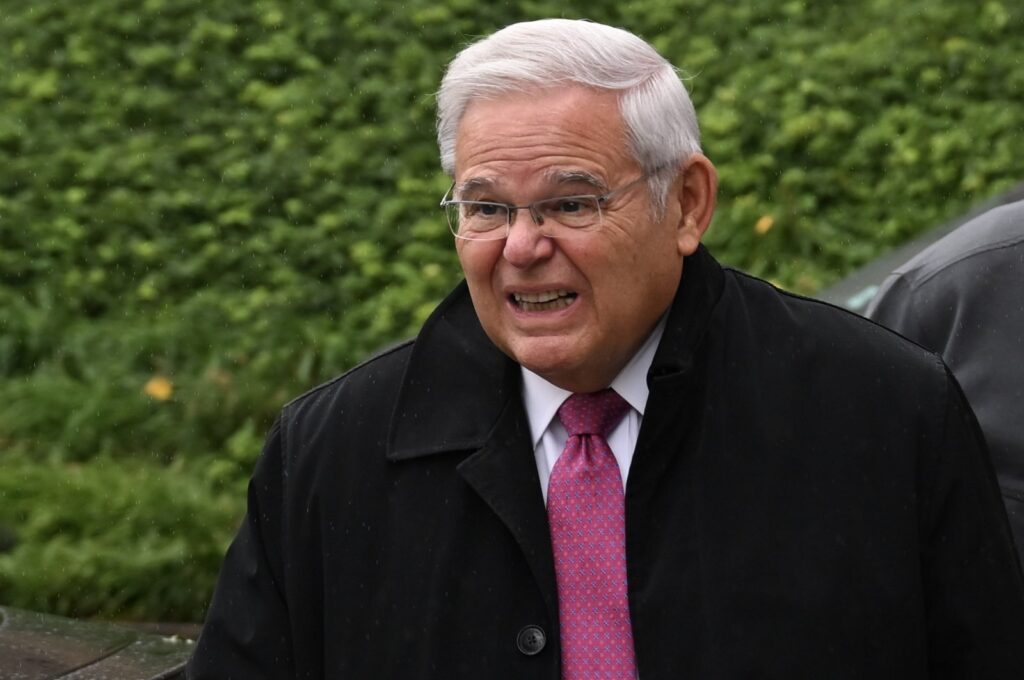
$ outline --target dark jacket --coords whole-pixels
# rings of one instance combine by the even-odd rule
[[[962,386],[983,430],[996,471],[1020,556],[1024,556],[1024,200],[994,209],[968,222],[914,257],[886,278],[867,315],[941,355]]]
[[[956,383],[936,357],[872,323],[818,302],[802,299],[720,266],[702,249],[685,263],[683,280],[649,374],[650,395],[626,488],[628,593],[640,678],[1020,678],[1024,664],[1024,593],[1005,515],[977,425]],[[250,482],[249,513],[229,553],[191,668],[191,678],[454,678],[485,679],[560,678],[556,587],[547,521],[520,392],[519,369],[484,336],[463,284],[439,306],[415,341],[383,354],[285,406]]]

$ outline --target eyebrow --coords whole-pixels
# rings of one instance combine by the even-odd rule
[[[460,197],[469,192],[487,189],[492,189],[497,184],[492,178],[476,177],[457,184],[453,193]]]
[[[594,174],[588,172],[576,170],[549,170],[544,173],[545,177],[554,184],[587,184],[599,193],[603,193],[607,188],[607,184]]]
[[[593,188],[596,192],[601,193],[606,192],[607,184],[594,174],[578,170],[547,170],[542,174],[548,182],[556,185],[579,184],[585,184]],[[470,192],[486,190],[492,190],[502,182],[486,177],[474,177],[457,184],[453,193],[461,197]]]

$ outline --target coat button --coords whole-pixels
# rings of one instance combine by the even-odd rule
[[[520,630],[516,638],[516,647],[523,655],[532,656],[541,652],[545,646],[546,642],[546,635],[541,627],[534,625],[527,625]]]

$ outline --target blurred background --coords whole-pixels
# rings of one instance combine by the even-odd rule
[[[202,620],[221,557],[243,514],[247,479],[267,429],[284,401],[349,368],[380,346],[410,336],[460,275],[439,200],[449,185],[438,164],[433,131],[434,97],[445,64],[465,43],[514,21],[553,16],[591,19],[627,28],[645,38],[681,69],[700,115],[705,151],[721,171],[720,207],[706,242],[722,261],[809,295],[930,227],[948,220],[1024,180],[1024,4],[1009,0],[770,0],[634,0],[406,1],[68,0],[0,1],[0,603],[82,617],[193,622]]]

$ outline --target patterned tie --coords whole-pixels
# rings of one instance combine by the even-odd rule
[[[596,393],[572,395],[559,409],[558,415],[569,435],[565,448],[553,468],[548,487],[548,511],[555,564],[560,615],[563,680],[634,680],[636,672],[626,584],[624,500],[620,470],[605,438],[627,412],[628,404],[610,388]]]

